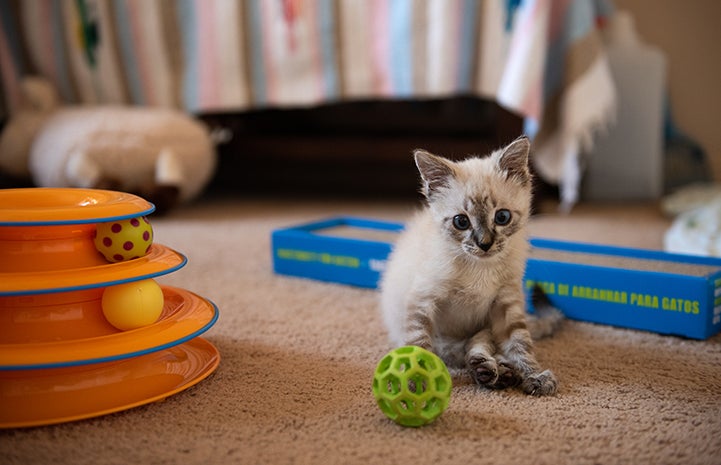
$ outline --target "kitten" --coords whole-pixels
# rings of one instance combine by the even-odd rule
[[[467,369],[477,384],[498,389],[519,385],[524,392],[533,395],[553,395],[557,388],[557,380],[551,371],[541,369],[534,356],[531,330],[546,333],[552,331],[561,318],[557,310],[548,311],[548,317],[538,317],[539,327],[530,325],[534,317],[527,320],[522,282],[528,247],[525,228],[530,215],[532,178],[528,168],[529,140],[524,136],[485,157],[453,162],[421,150],[415,150],[415,161],[422,179],[422,190],[428,205],[408,224],[396,243],[381,282],[381,309],[392,343],[396,345],[417,345],[435,352],[452,368]],[[551,306],[538,295],[537,315]]]

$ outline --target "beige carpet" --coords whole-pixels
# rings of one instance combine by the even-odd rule
[[[455,384],[449,408],[435,423],[420,429],[406,429],[387,420],[376,406],[370,388],[374,366],[389,348],[377,311],[375,291],[272,275],[269,238],[272,229],[338,214],[348,214],[403,221],[412,212],[413,204],[316,203],[217,199],[187,206],[164,218],[154,218],[156,240],[188,255],[189,265],[159,282],[184,287],[213,300],[221,310],[220,320],[205,336],[219,348],[223,358],[216,373],[196,386],[160,402],[103,417],[60,425],[0,432],[0,464],[194,464],[198,463],[301,464],[617,464],[721,464],[721,337],[702,342],[569,321],[557,335],[538,344],[537,352],[542,364],[554,370],[561,384],[557,397],[532,399],[516,391],[487,392],[462,379]],[[651,207],[627,205],[622,207],[578,207],[570,216],[542,215],[533,219],[532,235],[655,248],[659,248],[667,222]]]

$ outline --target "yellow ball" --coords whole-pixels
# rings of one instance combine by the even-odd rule
[[[107,287],[103,294],[101,304],[103,313],[108,321],[115,327],[121,330],[130,330],[149,325],[157,321],[163,311],[164,299],[161,287],[152,279],[138,281]]]
[[[109,261],[114,263],[133,259],[145,256],[148,252],[153,240],[153,232],[150,223],[146,217],[141,217],[130,219],[97,224],[94,242],[96,247],[105,257]]]

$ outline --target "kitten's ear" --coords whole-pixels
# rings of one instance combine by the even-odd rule
[[[525,184],[530,181],[531,177],[528,166],[528,162],[530,147],[530,140],[524,135],[515,140],[505,148],[500,156],[498,163],[500,169],[506,172],[509,179],[514,178]]]
[[[416,149],[414,153],[415,162],[423,181],[423,187],[422,192],[428,199],[441,188],[448,186],[449,181],[454,174],[453,168],[448,160],[432,154],[422,149]]]

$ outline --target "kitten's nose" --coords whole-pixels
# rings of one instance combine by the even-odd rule
[[[492,234],[483,233],[474,235],[474,240],[478,247],[486,253],[492,246],[494,241]]]

